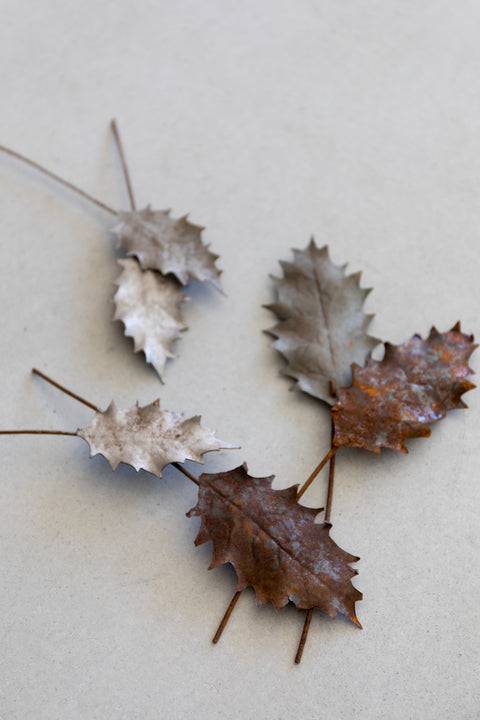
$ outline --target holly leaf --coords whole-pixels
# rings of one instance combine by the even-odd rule
[[[114,471],[120,463],[128,464],[136,470],[144,469],[160,478],[164,467],[173,462],[183,462],[187,460],[203,463],[203,455],[208,452],[234,447],[216,438],[212,431],[200,424],[200,415],[185,419],[182,414],[160,409],[160,401],[157,400],[143,407],[136,405],[126,409],[119,409],[113,401],[105,411],[98,411],[92,420],[86,427],[77,430],[77,435],[85,440],[90,448],[90,457],[100,453],[107,459]]]
[[[280,322],[266,332],[276,338],[272,346],[282,354],[287,362],[286,375],[294,379],[296,387],[330,404],[336,402],[331,390],[332,382],[337,387],[349,385],[351,377],[351,364],[355,362],[363,366],[371,351],[381,341],[368,335],[367,330],[374,315],[365,315],[362,310],[363,304],[371,289],[360,289],[360,273],[345,275],[345,266],[337,266],[329,259],[327,245],[319,249],[313,239],[305,250],[294,250],[294,263],[281,262],[284,278],[274,278],[278,301],[266,307],[277,315]]]
[[[398,364],[405,372],[410,382],[414,383],[429,384],[436,389],[444,404],[447,411],[456,408],[467,407],[460,396],[476,386],[466,378],[474,373],[467,364],[470,356],[477,346],[473,342],[474,336],[461,333],[460,322],[457,322],[447,333],[439,333],[433,326],[427,339],[423,340],[421,336],[417,334],[402,345],[396,346],[389,343],[385,343],[385,358]]]
[[[385,356],[381,362],[370,359],[365,369],[352,364],[352,383],[349,388],[338,388],[338,403],[331,409],[335,430],[334,445],[338,447],[346,445],[360,447],[379,453],[382,446],[408,453],[404,440],[411,438],[431,435],[428,424],[442,419],[449,410],[466,406],[459,396],[476,386],[465,378],[473,373],[468,366],[468,359],[475,348],[472,336],[462,334],[458,322],[449,332],[440,333],[433,327],[426,341],[416,334],[403,345],[397,346],[386,344]]]
[[[297,501],[297,485],[281,490],[273,490],[271,484],[273,477],[261,478],[250,477],[245,464],[231,471],[214,474],[202,474],[199,479],[199,496],[197,505],[187,515],[201,517],[201,526],[194,544],[198,545],[213,541],[213,555],[210,569],[229,562],[234,566],[238,580],[236,590],[240,591],[249,585],[254,588],[258,607],[270,601],[279,610],[291,600],[299,609],[319,608],[334,619],[339,612],[359,626],[355,613],[355,602],[362,598],[362,594],[352,585],[351,580],[358,572],[349,565],[360,559],[342,550],[329,536],[330,523],[316,524],[315,519],[319,510],[301,506]]]
[[[186,216],[176,219],[170,217],[170,210],[154,211],[148,206],[144,210],[118,213],[119,222],[113,229],[119,240],[120,246],[126,249],[128,255],[137,257],[143,270],[156,270],[165,275],[172,273],[182,285],[186,285],[190,279],[209,282],[220,290],[220,272],[214,264],[219,256],[211,252],[201,239],[201,233],[204,228],[190,223]]]
[[[181,306],[185,299],[177,280],[171,276],[165,277],[156,272],[141,270],[135,259],[118,260],[123,270],[116,282],[118,289],[114,297],[116,310],[113,319],[122,321],[125,327],[125,335],[133,338],[135,352],[144,351],[147,362],[152,364],[161,378],[167,358],[174,357],[173,344],[187,328],[182,319]]]
[[[401,367],[387,359],[381,362],[370,359],[364,369],[357,365],[352,364],[352,383],[350,388],[338,388],[338,401],[331,409],[335,432],[333,442],[335,446],[340,447],[347,445],[366,449],[378,453],[383,446],[408,453],[404,441],[409,438],[429,436],[431,432],[428,424],[439,420],[445,416],[447,410],[440,397],[430,385],[420,385],[409,382],[406,374]]]

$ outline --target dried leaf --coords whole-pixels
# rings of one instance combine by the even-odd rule
[[[313,239],[305,250],[294,250],[294,263],[281,262],[284,278],[274,278],[278,300],[267,307],[276,314],[280,322],[266,332],[277,338],[272,344],[284,357],[288,364],[285,374],[293,378],[300,389],[330,404],[336,402],[331,393],[331,380],[338,387],[349,385],[351,377],[351,364],[355,362],[363,366],[371,351],[380,341],[368,335],[367,330],[374,315],[363,314],[362,306],[371,289],[360,289],[360,272],[347,276],[344,267],[335,266],[329,258],[327,246],[318,249]]]
[[[418,333],[402,345],[396,346],[385,343],[385,356],[388,360],[396,362],[405,372],[410,382],[422,384],[429,384],[436,389],[447,410],[466,407],[460,396],[476,386],[466,379],[472,372],[468,365],[468,359],[477,346],[473,341],[473,335],[462,334],[459,321],[451,330],[445,333],[439,333],[433,326],[427,339],[423,340]]]
[[[348,388],[338,388],[338,402],[331,408],[335,428],[334,443],[337,447],[348,445],[362,448],[378,453],[381,447],[387,447],[404,452],[408,452],[404,443],[405,439],[430,435],[428,424],[445,417],[446,409],[439,396],[430,385],[421,385],[410,383],[404,371],[398,365],[387,360],[380,362],[370,359],[365,369],[357,365],[352,365],[352,385]]]
[[[282,490],[273,490],[271,484],[272,478],[256,478],[249,476],[245,465],[227,472],[201,475],[198,504],[187,515],[201,517],[201,527],[195,542],[197,546],[209,541],[213,541],[213,556],[210,569],[229,561],[234,567],[238,577],[237,592],[251,585],[256,592],[256,601],[259,606],[270,601],[279,610],[291,600],[298,608],[318,608],[334,618],[338,612],[359,625],[355,612],[355,604],[363,595],[351,584],[351,578],[358,573],[349,565],[360,559],[343,551],[329,536],[330,523],[316,524],[315,519],[319,511],[299,505],[296,501],[298,485]]]
[[[129,464],[136,470],[144,469],[160,477],[163,468],[173,462],[183,462],[187,460],[203,463],[203,455],[208,452],[234,447],[215,438],[214,433],[200,424],[200,415],[186,419],[180,414],[160,409],[159,399],[143,407],[136,405],[126,409],[119,409],[113,401],[106,410],[97,412],[91,422],[84,428],[78,430],[77,434],[89,444],[91,457],[101,453],[115,470],[119,463]]]
[[[135,352],[144,351],[147,362],[151,363],[161,378],[167,358],[174,358],[173,345],[187,327],[182,321],[181,306],[185,299],[178,282],[172,277],[164,277],[157,272],[141,270],[135,259],[118,260],[123,270],[116,282],[118,289],[114,297],[116,309],[114,320],[120,320],[124,323],[126,336],[133,338]]]
[[[408,453],[404,440],[411,438],[431,435],[428,424],[443,419],[448,410],[466,406],[460,398],[463,393],[475,387],[466,377],[473,373],[468,366],[468,359],[475,348],[472,336],[461,334],[459,322],[449,332],[441,334],[433,327],[426,341],[417,334],[401,346],[386,345],[384,360],[378,362],[370,359],[365,369],[352,365],[352,387],[338,389],[338,403],[331,409],[335,428],[334,443],[337,447],[347,445],[360,447],[379,453],[382,446]]]
[[[149,206],[144,210],[118,213],[120,221],[113,229],[119,240],[121,247],[125,248],[128,254],[137,257],[143,269],[157,270],[164,275],[174,274],[182,285],[186,285],[190,279],[209,282],[220,290],[220,271],[214,266],[218,255],[211,252],[201,239],[201,233],[204,228],[190,223],[186,216],[176,219],[170,217],[170,210],[162,211],[153,211]]]

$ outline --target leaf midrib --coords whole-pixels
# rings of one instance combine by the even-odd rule
[[[250,520],[276,544],[280,549],[283,552],[295,563],[305,570],[314,578],[317,583],[326,587],[331,590],[330,586],[319,578],[309,567],[305,565],[299,560],[273,536],[270,532],[260,525],[258,521],[237,505],[227,496],[223,495],[219,490],[206,481],[201,482],[206,486],[216,495],[238,510],[246,517]]]
[[[314,285],[319,302],[320,309],[323,317],[325,327],[327,334],[328,346],[330,354],[332,369],[334,375],[337,368],[337,363],[331,335],[329,317],[325,307],[325,304],[322,292],[322,286],[316,266],[312,258],[313,277]]]

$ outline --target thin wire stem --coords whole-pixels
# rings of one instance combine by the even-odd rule
[[[37,375],[47,382],[63,392],[96,412],[100,412],[100,409],[92,403],[78,395],[69,390],[52,379],[36,368],[32,368],[32,373]]]
[[[313,609],[307,609],[306,615],[303,629],[299,644],[295,658],[295,663],[299,664],[301,661],[305,645],[309,630],[313,612]]]
[[[326,505],[324,521],[329,523],[330,521],[332,507],[334,486],[335,466],[335,455],[331,456],[329,470],[328,487]],[[331,434],[332,448],[336,446],[333,445],[333,440],[335,431],[333,421],[332,419],[332,430]]]
[[[234,608],[237,603],[242,591],[236,591],[231,601],[213,638],[212,643],[216,644],[219,640],[232,613]]]
[[[318,465],[304,484],[300,489],[297,494],[297,499],[300,499],[309,487],[313,481],[327,463],[335,454],[338,449],[338,446],[332,446],[327,454]]]
[[[320,463],[297,495],[297,499],[305,492],[309,485],[321,470],[325,464],[330,459],[329,471],[328,488],[324,522],[330,523],[334,487],[335,465],[335,453],[338,448],[334,445],[335,427],[332,417],[331,426],[331,448],[329,454]],[[313,609],[308,609],[306,613],[304,625],[297,652],[295,659],[295,663],[299,664],[301,661],[310,626],[313,613]],[[336,383],[333,378],[330,382],[330,392],[332,397],[336,397]]]
[[[54,435],[73,436],[77,436],[77,432],[71,432],[55,430],[30,430],[0,430],[0,435],[30,434]]]
[[[114,215],[118,214],[116,210],[95,198],[86,192],[52,172],[48,170],[39,164],[15,151],[12,150],[0,144],[0,151],[5,153],[21,161],[34,168],[40,172],[63,185],[93,204]]]
[[[136,206],[132,187],[123,147],[118,129],[117,123],[115,119],[111,119],[111,127],[119,155],[126,184],[132,211],[136,211]]]
[[[334,487],[335,465],[335,455],[333,455],[330,461],[329,472],[327,497],[324,521],[330,523]],[[332,378],[330,381],[330,391],[332,398],[337,399],[337,387],[336,380]],[[334,447],[335,427],[332,415],[331,418],[331,447]]]
[[[199,481],[194,475],[184,468],[183,469],[182,465],[176,462],[171,462],[172,466],[182,473],[193,482],[198,486],[200,486],[200,482]]]

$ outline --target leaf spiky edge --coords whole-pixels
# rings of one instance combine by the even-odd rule
[[[149,204],[145,209],[118,213],[120,221],[112,228],[112,232],[117,236],[120,246],[126,249],[128,255],[136,257],[143,270],[156,270],[164,275],[173,274],[184,287],[192,279],[201,282],[207,281],[222,293],[220,276],[223,272],[214,265],[219,255],[209,250],[210,245],[203,242],[201,235],[205,227],[191,223],[188,219],[188,213],[178,218],[170,218],[171,209],[161,210],[152,210]],[[197,269],[187,268],[179,269],[166,261],[147,259],[148,251],[137,247],[135,240],[132,235],[125,232],[125,227],[129,228],[129,222],[136,221],[143,226],[150,222],[155,225],[155,215],[161,216],[171,224],[171,230],[186,231],[191,234],[194,244],[202,250],[203,272],[199,273]],[[156,237],[160,250],[165,249],[169,243],[162,243],[160,238]],[[161,231],[157,227],[157,232]]]
[[[474,373],[468,365],[468,359],[477,346],[473,344],[473,335],[462,334],[459,321],[449,332],[441,333],[433,326],[426,341],[418,333],[401,345],[385,344],[385,354],[383,360],[377,361],[370,358],[364,369],[352,363],[352,382],[350,386],[338,389],[338,401],[331,409],[335,430],[334,443],[337,447],[348,446],[360,447],[378,453],[382,446],[408,453],[405,439],[430,436],[431,432],[429,425],[445,417],[449,410],[466,407],[460,396],[476,386],[465,378]]]
[[[445,417],[446,409],[436,391],[429,385],[420,385],[409,382],[406,374],[400,366],[388,359],[377,361],[370,358],[364,369],[352,363],[352,384],[348,387],[338,389],[338,401],[331,409],[335,431],[333,444],[338,447],[346,446],[362,448],[379,454],[382,447],[409,453],[404,440],[430,436],[431,432],[429,425]]]
[[[460,396],[477,386],[466,378],[476,373],[468,366],[468,360],[478,345],[474,343],[474,335],[462,333],[460,320],[448,331],[442,334],[433,325],[425,341],[420,334],[416,334],[400,346],[385,342],[385,358],[397,363],[402,367],[411,382],[419,383],[423,372],[425,383],[425,376],[428,372],[430,384],[437,387],[448,411],[454,409],[464,408],[468,407]],[[419,359],[415,345],[420,345],[422,353]],[[456,354],[452,353],[451,346],[456,343]]]
[[[181,338],[181,334],[187,330],[188,326],[183,322],[181,305],[187,298],[181,290],[178,282],[173,276],[164,276],[155,271],[147,270],[142,270],[137,260],[133,259],[118,260],[118,264],[122,267],[122,272],[115,282],[118,289],[114,296],[115,313],[112,321],[121,321],[124,326],[124,335],[133,339],[135,353],[144,352],[146,361],[153,366],[162,381],[166,360],[176,357],[173,348],[174,343]],[[142,293],[155,291],[157,295],[155,302],[161,312],[162,318],[152,316],[152,306],[142,305],[141,297],[137,303],[128,305],[124,297],[127,290],[126,282],[140,282]],[[156,320],[157,327],[140,326],[138,322],[139,308],[144,312],[150,325]],[[132,268],[138,268],[138,273],[134,279],[129,273]],[[159,331],[163,333],[162,339],[153,336]]]

